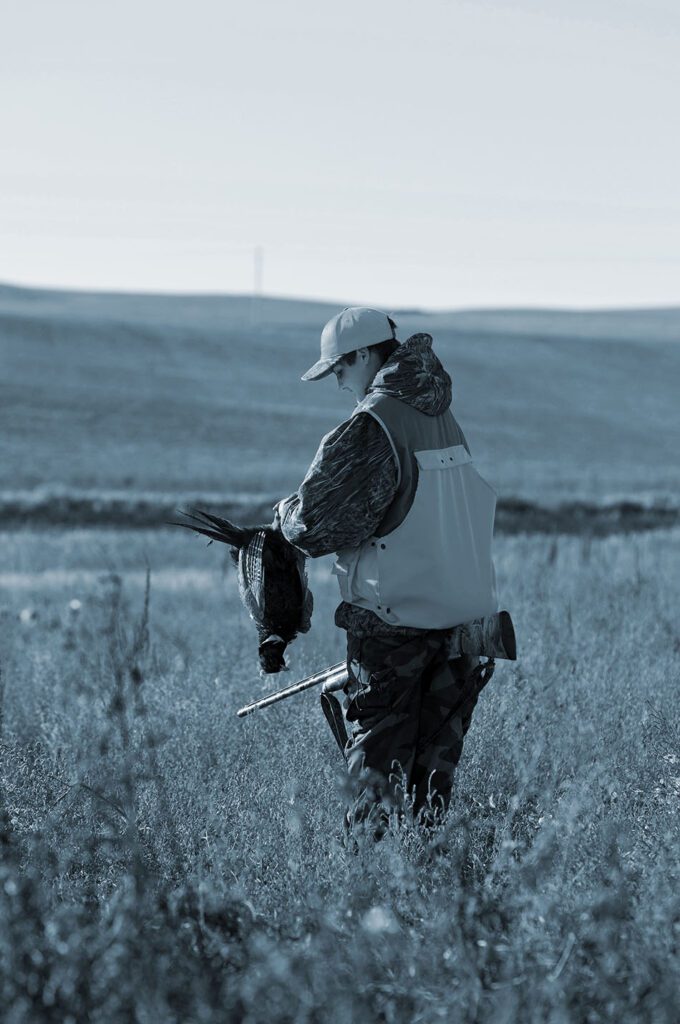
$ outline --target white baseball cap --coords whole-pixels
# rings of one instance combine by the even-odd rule
[[[387,313],[373,308],[360,307],[347,307],[327,322],[322,331],[320,359],[300,378],[304,381],[318,380],[331,373],[333,364],[343,355],[363,347],[368,347],[386,340],[396,339],[396,335]]]

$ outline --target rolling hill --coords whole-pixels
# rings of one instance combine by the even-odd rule
[[[56,291],[0,286],[0,491],[8,495],[37,488],[188,494],[258,495],[274,500],[296,489],[322,436],[351,413],[353,398],[331,379],[305,384],[298,378],[317,359],[320,329],[342,304],[244,296],[140,295]],[[550,504],[566,500],[602,502],[618,499],[676,502],[680,486],[680,309],[623,311],[487,310],[455,312],[393,311],[400,340],[419,330],[433,334],[434,348],[453,377],[453,411],[466,432],[478,469],[502,497]]]

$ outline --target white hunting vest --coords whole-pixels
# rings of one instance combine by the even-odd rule
[[[332,571],[338,578],[343,601],[371,610],[387,624],[442,630],[498,611],[498,604],[492,548],[496,493],[474,468],[464,435],[450,410],[432,417],[399,400],[380,393],[370,393],[354,408],[353,416],[366,411],[376,419],[389,438],[398,466],[398,490],[375,534],[357,546],[339,549]]]

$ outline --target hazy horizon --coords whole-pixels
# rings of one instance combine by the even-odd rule
[[[308,304],[324,304],[341,307],[358,303],[346,298],[334,298],[264,292],[168,289],[142,289],[107,287],[65,287],[0,279],[0,289],[15,289],[25,291],[67,293],[90,295],[172,298],[211,298],[286,301]],[[444,313],[506,312],[587,313],[664,312],[680,310],[680,299],[675,303],[644,304],[634,303],[615,305],[543,305],[539,304],[467,305],[400,305],[385,306],[387,313],[391,310],[410,313],[422,312],[431,314]],[[376,303],[360,303],[375,306]]]

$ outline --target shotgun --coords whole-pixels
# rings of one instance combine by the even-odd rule
[[[253,712],[317,685],[323,684],[323,692],[339,689],[347,682],[349,677],[347,672],[346,663],[343,661],[320,671],[296,683],[290,685],[243,707],[237,711],[237,717],[243,717]]]

